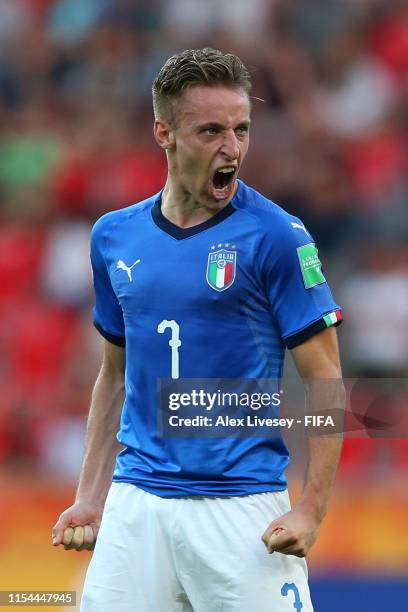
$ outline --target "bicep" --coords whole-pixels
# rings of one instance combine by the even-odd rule
[[[124,377],[126,361],[125,354],[125,348],[112,343],[105,339],[104,341],[102,369],[107,373],[108,373],[116,378],[123,379]]]
[[[336,329],[334,327],[330,327],[316,334],[301,344],[292,349],[292,355],[299,373],[303,378],[320,378],[324,379],[331,378],[333,379],[341,377],[341,369],[339,351]]]

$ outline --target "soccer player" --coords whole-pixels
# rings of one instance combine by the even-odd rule
[[[145,201],[104,215],[92,229],[91,251],[96,299],[94,324],[105,339],[103,362],[94,390],[88,419],[86,451],[74,505],[63,512],[53,530],[53,545],[64,544],[66,549],[95,549],[86,577],[81,607],[82,612],[164,612],[183,611],[279,612],[312,609],[304,557],[314,542],[326,511],[342,444],[338,437],[311,437],[303,491],[296,506],[291,510],[284,472],[290,458],[281,436],[167,437],[158,431],[157,390],[160,379],[277,379],[281,377],[285,348],[290,348],[301,376],[310,379],[339,379],[341,375],[335,327],[342,318],[322,272],[314,241],[302,223],[237,178],[248,149],[250,121],[250,75],[238,57],[208,48],[183,52],[168,59],[153,83],[154,137],[168,158],[168,178],[163,190]],[[320,409],[317,392],[312,409]]]

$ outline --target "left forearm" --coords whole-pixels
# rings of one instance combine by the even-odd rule
[[[308,437],[308,461],[305,473],[304,486],[297,506],[314,515],[320,522],[326,513],[337,470],[342,446],[342,423],[342,416],[344,412],[344,387],[341,379],[314,380],[308,385],[307,396],[308,414],[319,413],[332,414],[336,427],[336,433],[329,435],[323,435],[318,431]]]
[[[314,515],[317,520],[321,521],[325,516],[337,469],[342,445],[342,439],[338,436],[332,439],[326,438],[320,438],[310,439],[309,444],[309,459],[305,475],[304,487],[298,502],[297,506]]]

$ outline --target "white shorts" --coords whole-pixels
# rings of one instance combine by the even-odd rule
[[[269,554],[260,538],[270,522],[291,509],[287,491],[256,494],[243,497],[213,498],[209,497],[161,498],[146,492],[131,484],[113,483],[108,496],[94,553],[87,572],[80,612],[294,612],[313,612],[307,580],[307,567],[304,559],[278,553]]]

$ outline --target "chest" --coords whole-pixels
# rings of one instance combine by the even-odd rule
[[[219,314],[239,312],[243,305],[265,302],[265,294],[257,269],[256,243],[250,233],[242,232],[238,235],[233,232],[218,232],[202,237],[194,236],[185,240],[178,241],[161,237],[152,238],[140,236],[136,240],[114,243],[108,264],[111,283],[124,313],[130,314],[145,311],[166,310],[166,312],[185,311],[196,311]]]

